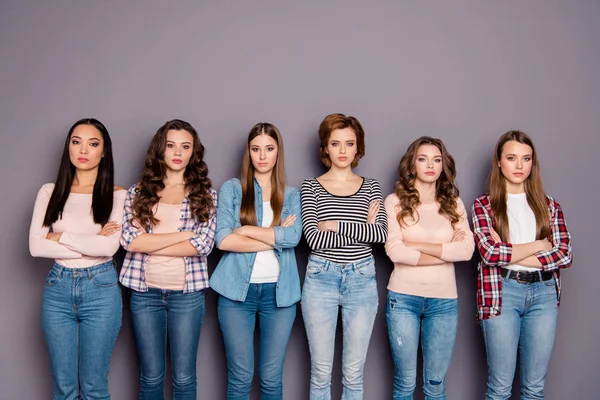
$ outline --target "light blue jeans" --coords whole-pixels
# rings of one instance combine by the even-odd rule
[[[164,400],[164,385],[166,365],[167,337],[170,345],[173,389],[173,400],[195,400],[197,395],[196,362],[201,329],[206,307],[204,290],[184,294],[183,291],[165,290],[150,287],[147,292],[132,291],[130,306],[133,326],[140,363],[140,400]]]
[[[261,394],[261,400],[281,400],[283,396],[283,370],[286,351],[296,314],[296,305],[285,307],[277,307],[275,297],[276,283],[250,284],[245,302],[233,301],[223,296],[219,296],[218,305],[218,317],[223,335],[228,367],[228,381],[227,400],[249,400],[254,370],[254,334],[257,315],[259,322],[259,356],[258,363]]]
[[[331,396],[331,377],[334,355],[336,326],[338,318],[338,311],[341,306],[343,331],[342,380],[343,387],[342,400],[355,400],[363,398],[363,373],[370,339],[378,305],[378,298],[375,277],[375,266],[373,256],[355,263],[338,264],[316,256],[310,256],[306,271],[301,304],[304,322],[308,338],[311,360],[310,400],[329,400]]]
[[[426,400],[446,400],[446,391],[445,377],[449,367],[456,336],[458,320],[458,308],[457,299],[428,298],[388,291],[388,299],[386,313],[389,338],[395,369],[393,400],[412,400],[416,386],[418,345],[421,338],[423,358],[423,388]]]
[[[81,399],[109,400],[108,377],[110,361],[113,349],[122,322],[122,298],[114,263],[110,261],[90,268],[78,269],[65,268],[55,263],[46,278],[42,304],[41,321],[48,349],[52,373],[53,393],[53,400],[70,400]]]
[[[511,390],[517,363],[517,353],[519,360],[521,400],[544,399],[543,390],[548,366],[554,342],[558,310],[556,289],[554,279],[532,283],[520,283],[513,279],[503,278],[502,295],[502,311],[500,315],[480,321],[486,348],[489,373],[487,385],[486,400],[503,400],[511,398]]]

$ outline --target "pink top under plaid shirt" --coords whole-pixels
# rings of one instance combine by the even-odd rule
[[[197,234],[189,240],[199,253],[194,256],[184,257],[186,268],[186,283],[182,293],[196,292],[208,287],[207,255],[211,252],[214,244],[214,238],[216,227],[216,217],[217,193],[211,187],[210,191],[215,209],[207,223],[199,223],[198,219],[192,218],[189,201],[186,196],[181,205],[179,231],[193,231]],[[149,254],[127,251],[126,255],[120,275],[120,282],[125,286],[137,291],[144,292],[148,290],[145,280],[144,266]],[[129,189],[125,200],[121,240],[121,245],[127,250],[131,242],[144,232],[131,224],[132,215],[132,202],[137,193],[135,184]],[[152,233],[150,228],[147,233]]]
[[[502,305],[502,285],[501,268],[510,264],[512,253],[512,244],[496,242],[491,238],[490,227],[494,227],[490,199],[488,194],[476,198],[472,208],[473,230],[475,237],[475,242],[481,256],[481,260],[478,266],[478,288],[477,293],[478,319],[488,319],[500,314]],[[552,271],[556,285],[557,293],[557,302],[560,303],[561,285],[559,268],[569,268],[572,264],[571,237],[566,224],[561,207],[553,198],[547,196],[547,200],[550,217],[550,231],[553,250],[540,252],[535,254],[543,267],[541,271]]]

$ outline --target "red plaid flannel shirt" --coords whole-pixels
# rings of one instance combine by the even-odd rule
[[[482,258],[478,265],[478,288],[477,293],[478,319],[488,319],[500,314],[502,306],[502,285],[501,268],[510,264],[512,253],[512,243],[494,242],[489,230],[495,226],[489,195],[485,194],[475,199],[472,209],[473,230],[476,245]],[[571,237],[566,224],[561,207],[553,198],[547,196],[547,200],[550,217],[550,239],[553,245],[553,250],[539,252],[535,254],[543,267],[543,271],[552,271],[556,285],[557,295],[557,302],[560,303],[561,285],[559,269],[571,267],[572,263]]]

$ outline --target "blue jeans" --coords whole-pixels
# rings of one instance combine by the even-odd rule
[[[342,400],[363,399],[363,371],[373,326],[378,306],[378,297],[375,276],[375,266],[373,256],[355,263],[339,264],[311,255],[308,262],[302,295],[302,312],[308,339],[311,358],[310,400],[327,400],[331,398],[331,377],[334,355],[336,326],[340,306],[342,314],[343,344],[342,365],[343,383]]]
[[[55,263],[46,279],[42,305],[41,322],[49,352],[52,375],[54,400],[95,399],[110,399],[108,388],[108,375],[111,356],[116,339],[121,326],[122,314],[122,298],[114,263],[110,261],[90,268],[78,269],[65,268]]]
[[[256,316],[258,315],[260,332],[259,353],[259,374],[261,394],[261,400],[281,400],[283,395],[282,379],[285,356],[288,343],[296,314],[296,305],[285,307],[277,307],[275,293],[277,283],[265,283],[261,284],[250,284],[245,302],[235,301],[219,295],[218,304],[218,317],[223,335],[228,367],[228,381],[227,400],[249,400],[253,376],[254,364],[254,335]]]
[[[388,300],[386,313],[389,339],[395,368],[393,400],[412,400],[416,386],[418,345],[421,338],[423,358],[423,388],[426,400],[446,400],[446,390],[445,377],[449,367],[456,336],[458,320],[458,299],[429,298],[388,291]]]
[[[130,306],[134,331],[140,363],[140,400],[163,400],[166,362],[167,336],[170,344],[173,390],[173,400],[195,400],[197,387],[196,368],[197,354],[201,328],[206,308],[204,291],[193,292],[184,294],[183,291],[165,290],[150,288],[147,292],[132,291]]]
[[[548,366],[554,342],[558,310],[555,283],[554,279],[532,283],[520,283],[513,279],[503,278],[502,295],[502,311],[500,315],[480,321],[486,348],[489,373],[487,385],[486,400],[509,399],[516,368],[518,353],[520,376],[520,392],[522,400],[544,399],[543,390]]]

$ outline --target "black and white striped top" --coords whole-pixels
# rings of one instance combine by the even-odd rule
[[[357,192],[349,196],[336,196],[328,192],[315,178],[304,180],[301,190],[303,231],[308,244],[312,250],[312,254],[337,263],[344,263],[355,262],[368,257],[372,254],[371,243],[384,243],[387,235],[387,219],[380,186],[376,180],[371,178],[363,178],[363,183]],[[381,202],[375,224],[367,224],[368,208],[372,200],[377,200]],[[321,232],[318,228],[318,222],[329,220],[339,220],[338,232]]]

